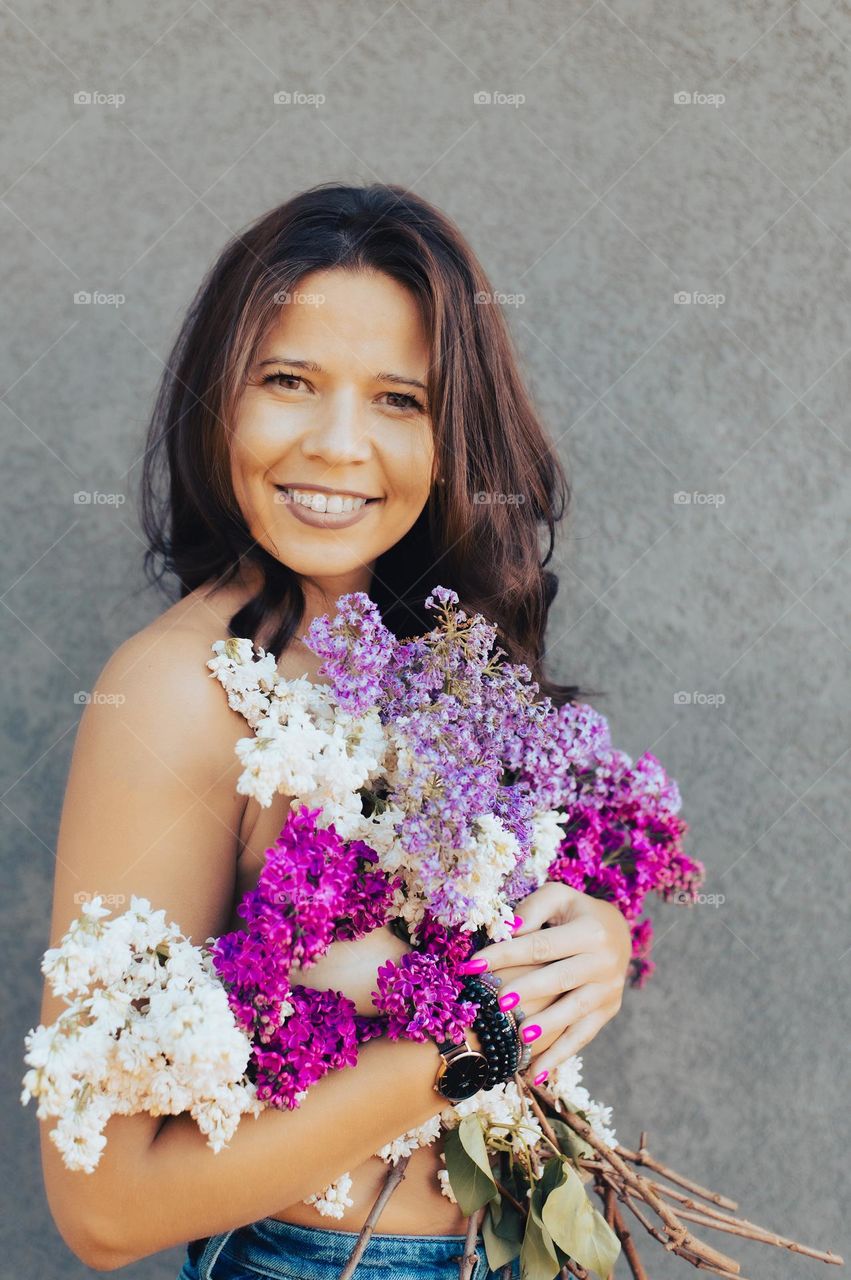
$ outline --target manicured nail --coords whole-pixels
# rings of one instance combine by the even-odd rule
[[[483,957],[478,957],[462,962],[458,967],[458,971],[463,974],[469,974],[480,973],[488,969],[488,960]]]
[[[511,1009],[519,1003],[519,994],[511,990],[499,998],[498,1003],[501,1010],[506,1011]]]
[[[542,1084],[548,1076],[548,1070],[544,1069],[533,1079],[533,1084],[538,1085]]]
[[[524,923],[523,918],[519,916],[515,916],[511,927],[514,932],[521,927]]]
[[[537,1038],[542,1034],[542,1030],[540,1026],[536,1024],[530,1024],[522,1026],[520,1034],[525,1043],[529,1043]]]

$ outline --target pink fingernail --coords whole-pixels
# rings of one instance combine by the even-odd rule
[[[525,1043],[529,1043],[537,1038],[542,1034],[542,1030],[540,1026],[536,1024],[530,1024],[522,1026],[520,1034]]]
[[[533,1079],[533,1084],[538,1085],[542,1084],[548,1076],[548,1070],[544,1069]]]
[[[502,1011],[507,1011],[511,1009],[519,1003],[519,994],[511,990],[499,998],[498,1005]]]
[[[458,967],[458,972],[465,974],[469,974],[480,973],[488,969],[488,960],[483,957],[478,957],[462,962]]]
[[[524,922],[522,917],[516,915],[512,924],[512,930],[515,931],[521,927]]]

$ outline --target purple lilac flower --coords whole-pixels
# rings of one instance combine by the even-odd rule
[[[316,827],[319,810],[301,806],[289,813],[284,827],[269,850],[255,889],[244,895],[236,911],[247,925],[217,939],[211,950],[214,968],[228,991],[229,1003],[240,1025],[254,1040],[250,1068],[255,1073],[259,1096],[274,1106],[297,1106],[299,1094],[329,1070],[355,1064],[358,1042],[369,1037],[362,1020],[357,1020],[353,1003],[340,993],[319,991],[303,986],[290,987],[289,974],[292,966],[310,967],[335,939],[354,940],[386,922],[396,884],[377,868],[377,853],[361,841],[344,842],[332,827]]]
[[[412,951],[403,955],[398,962],[390,961],[379,967],[377,974],[378,991],[372,992],[373,1002],[377,1010],[387,1017],[386,1033],[390,1039],[405,1037],[421,1042],[432,1035],[440,1041],[450,1039],[459,1044],[463,1038],[464,1029],[473,1024],[478,1007],[468,1000],[461,1000],[462,981],[450,977],[443,963],[434,955]]]
[[[299,1104],[298,1094],[307,1089],[329,1071],[356,1065],[358,1040],[354,1004],[339,992],[321,991],[296,985],[289,996],[295,1010],[275,1032],[264,1047],[255,1046],[253,1052],[258,1096],[273,1106],[295,1108]]]
[[[332,621],[328,615],[312,620],[305,641],[315,654],[327,659],[319,671],[330,678],[336,699],[343,708],[353,714],[361,714],[373,708],[380,699],[382,675],[396,645],[396,638],[384,625],[377,607],[363,591],[342,595],[337,602],[337,613]]]

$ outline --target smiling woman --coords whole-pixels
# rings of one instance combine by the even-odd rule
[[[51,941],[54,946],[77,913],[74,893],[92,883],[124,900],[144,895],[197,942],[240,926],[235,908],[257,883],[266,853],[285,824],[291,800],[281,794],[265,809],[236,790],[234,750],[244,724],[208,681],[211,644],[225,635],[249,638],[272,653],[282,676],[321,679],[320,664],[300,638],[344,593],[366,592],[398,638],[429,631],[434,623],[424,601],[438,582],[492,622],[509,661],[522,664],[558,706],[583,692],[551,681],[543,667],[545,626],[558,579],[545,568],[570,494],[563,469],[526,393],[503,316],[472,249],[442,212],[401,187],[324,184],[268,212],[226,246],[194,298],[166,364],[149,431],[141,490],[147,573],[160,586],[173,574],[180,598],[114,654],[96,685],[120,698],[117,708],[85,707],[60,823]],[[435,1087],[437,1046],[378,1038],[365,1045],[355,1067],[325,1076],[292,1114],[268,1107],[215,1156],[188,1116],[113,1115],[101,1166],[85,1180],[63,1168],[50,1141],[41,1140],[48,1196],[60,1231],[81,1259],[108,1270],[190,1239],[182,1280],[251,1273],[337,1276],[387,1172],[378,1148],[434,1120],[447,1103]],[[413,1152],[403,1182],[370,1242],[371,1257],[406,1279],[453,1270],[463,1243],[464,1214],[440,1189],[440,1141]],[[574,1053],[618,1010],[629,936],[618,910],[576,922],[575,948],[585,967],[575,983],[586,1001],[569,1052]],[[371,1008],[378,967],[400,952],[400,938],[378,929],[323,956],[311,980]],[[541,964],[523,963],[501,975],[518,983],[526,1013],[542,1016],[531,1051],[554,1066],[567,1021],[551,1012],[564,980],[533,991],[522,985]],[[351,1169],[350,1209],[331,1230],[318,1228],[314,1198]],[[46,990],[41,1021],[57,1013]]]
[[[318,184],[265,214],[226,245],[192,303],[166,366],[148,437],[142,481],[142,521],[148,541],[146,570],[154,583],[173,573],[183,597],[210,582],[247,588],[230,630],[280,654],[344,591],[368,589],[388,627],[400,636],[427,631],[432,624],[422,602],[436,581],[453,588],[469,611],[479,610],[492,621],[511,660],[525,663],[557,705],[584,692],[551,681],[542,664],[544,629],[559,580],[546,568],[570,495],[566,474],[526,391],[507,324],[485,273],[459,229],[437,207],[399,186],[378,184],[362,187]],[[309,495],[328,491],[371,498],[356,520]]]
[[[422,386],[429,366],[429,344],[420,311],[409,291],[383,272],[335,269],[311,273],[281,309],[280,319],[263,338],[256,367],[250,371],[233,428],[231,460],[234,493],[256,542],[298,574],[313,579],[351,575],[345,590],[368,590],[377,557],[408,534],[426,503],[432,482],[434,450],[431,419],[414,390]],[[391,364],[409,375],[383,373]],[[346,528],[346,538],[334,538],[334,531]],[[295,353],[289,359],[275,355],[277,351]]]

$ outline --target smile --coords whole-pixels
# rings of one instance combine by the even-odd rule
[[[356,498],[341,494],[321,494],[313,491],[293,489],[275,486],[278,496],[276,500],[287,508],[291,515],[303,523],[320,528],[343,528],[358,522],[368,514],[368,509],[384,500],[379,498],[370,499]]]

